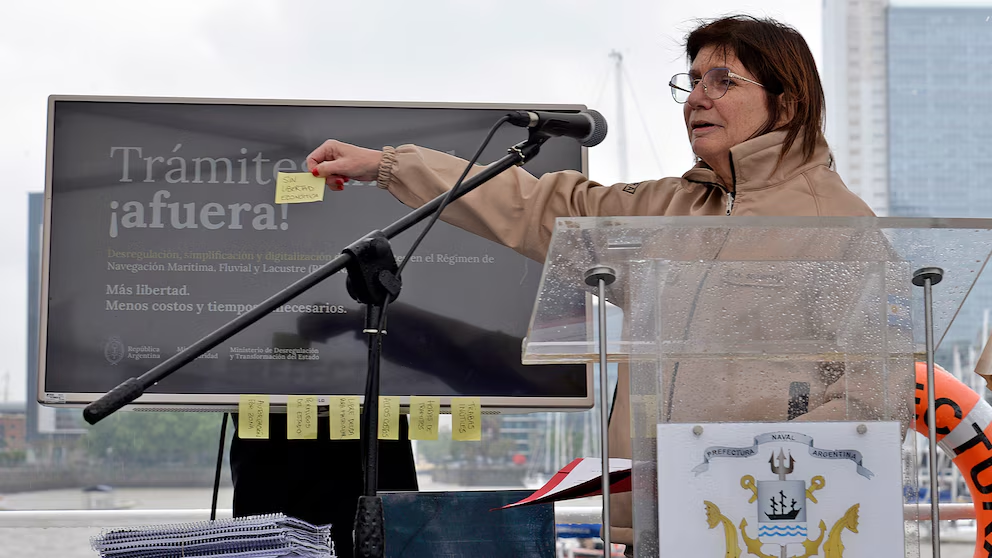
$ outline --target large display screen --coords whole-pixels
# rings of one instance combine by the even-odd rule
[[[343,192],[326,192],[323,203],[275,204],[275,174],[305,170],[305,156],[328,137],[372,148],[412,143],[469,158],[501,115],[517,106],[389,105],[223,100],[51,97],[49,114],[39,402],[82,406],[130,377],[137,377],[339,254],[350,242],[399,218],[410,211],[374,183],[348,183]],[[445,406],[453,396],[479,396],[490,409],[589,408],[592,402],[591,373],[584,365],[521,366],[520,350],[541,273],[541,263],[439,221],[405,267],[401,297],[390,308],[381,369],[382,395],[440,395]],[[134,404],[149,408],[201,407],[235,408],[240,394],[270,394],[274,404],[284,403],[287,395],[361,395],[364,391],[368,355],[362,307],[347,295],[344,272],[334,275],[153,386]],[[535,174],[564,169],[584,170],[584,149],[569,138],[549,140],[526,169]],[[479,162],[493,162],[526,136],[526,130],[507,126],[497,133]],[[395,256],[404,256],[421,224],[392,241]],[[543,110],[580,108],[543,106]]]

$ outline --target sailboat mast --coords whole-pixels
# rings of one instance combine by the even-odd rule
[[[615,79],[617,110],[617,117],[611,131],[615,130],[617,139],[618,153],[618,181],[625,182],[629,180],[628,171],[627,148],[627,142],[625,126],[624,92],[623,89],[623,56],[620,52],[613,50],[609,56],[615,60]]]

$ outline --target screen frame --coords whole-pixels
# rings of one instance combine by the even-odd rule
[[[81,408],[104,396],[103,392],[49,392],[45,390],[47,343],[50,256],[51,246],[52,186],[54,159],[55,112],[59,102],[127,103],[210,105],[243,105],[288,106],[453,109],[570,111],[587,110],[586,105],[574,104],[466,103],[456,102],[348,101],[140,96],[65,95],[54,94],[48,97],[44,202],[40,286],[39,331],[28,333],[38,335],[37,401],[41,406]],[[483,414],[494,414],[557,411],[585,411],[594,406],[594,364],[588,363],[585,372],[587,391],[585,397],[480,397]],[[121,410],[138,411],[204,411],[227,412],[237,411],[240,396],[233,394],[189,394],[160,392],[143,394]],[[270,408],[271,412],[285,412],[289,395],[270,394]],[[588,147],[580,146],[580,173],[588,175]],[[450,413],[451,396],[441,396],[441,413]],[[409,396],[400,396],[401,413],[409,412]],[[318,406],[327,406],[329,395],[316,396]],[[592,321],[591,304],[586,304],[586,320]],[[364,396],[359,394],[359,399],[364,405]]]

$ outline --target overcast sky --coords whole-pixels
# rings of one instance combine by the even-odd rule
[[[92,0],[84,1],[5,1],[0,22],[0,168],[8,201],[0,206],[0,233],[9,252],[0,261],[0,355],[0,391],[5,373],[10,373],[9,400],[25,399],[26,313],[26,193],[44,190],[47,98],[50,94],[399,101],[550,103],[585,104],[602,112],[610,122],[611,138],[590,152],[590,175],[607,184],[618,180],[617,131],[626,128],[630,181],[682,174],[692,164],[680,110],[666,88],[669,77],[687,67],[679,43],[695,19],[735,12],[774,17],[795,26],[806,38],[819,62],[821,47],[821,0],[675,2],[670,0],[521,0],[313,1],[210,0],[154,2]],[[615,50],[624,56],[625,126],[617,118],[616,82],[609,53]]]

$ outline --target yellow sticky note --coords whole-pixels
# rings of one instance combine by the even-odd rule
[[[302,203],[322,201],[326,187],[324,178],[318,177],[309,172],[291,173],[278,172],[277,175],[275,204],[292,203]]]
[[[239,409],[238,433],[240,439],[269,439],[269,395],[241,395],[239,399]]]
[[[360,438],[360,401],[358,396],[332,396],[328,397],[330,424],[330,440],[351,440]]]
[[[317,439],[317,400],[316,396],[289,396],[287,402],[287,439]]]
[[[410,431],[409,436],[411,440],[438,440],[438,435],[439,416],[440,406],[440,398],[432,397],[411,396],[410,401]]]
[[[399,412],[400,402],[399,397],[389,396],[379,396],[378,421],[378,439],[393,440],[399,440]]]
[[[477,441],[481,440],[481,407],[480,398],[476,397],[470,397],[468,398],[452,398],[451,403],[452,425],[452,439],[456,441]]]

